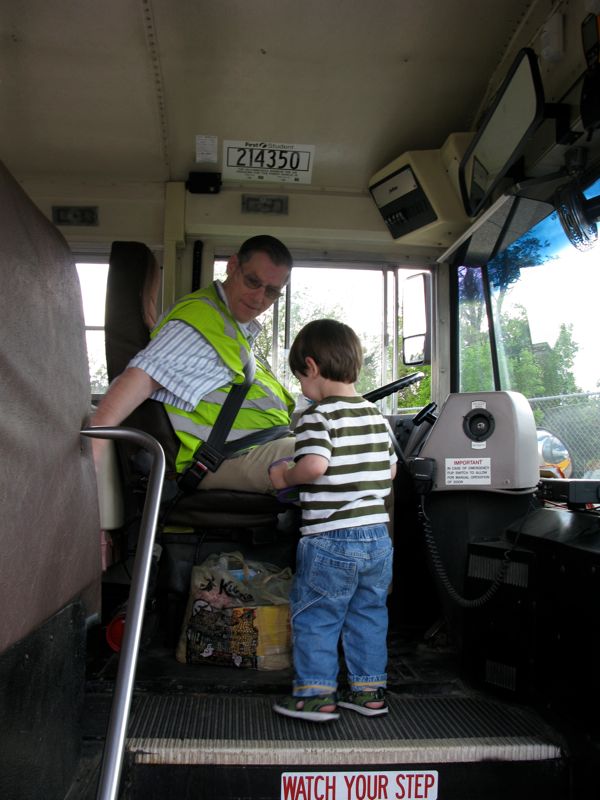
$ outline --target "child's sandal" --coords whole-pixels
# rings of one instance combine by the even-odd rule
[[[299,697],[291,696],[287,696],[274,703],[273,710],[282,715],[314,722],[322,722],[335,720],[339,718],[339,714],[336,708],[336,698],[334,694],[323,696]],[[323,711],[322,708],[333,707],[335,711]]]
[[[350,690],[342,696],[338,703],[340,707],[346,708],[357,712],[365,716],[380,716],[388,713],[389,709],[385,699],[385,692],[383,688],[379,688],[375,691],[355,692]]]

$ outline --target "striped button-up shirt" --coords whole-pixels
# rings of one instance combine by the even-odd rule
[[[193,411],[205,395],[218,388],[231,383],[234,374],[225,364],[217,352],[198,330],[186,323],[178,320],[170,320],[158,333],[130,362],[129,366],[141,369],[162,386],[150,396],[155,400],[168,404],[185,411]],[[245,324],[237,323],[250,343],[254,342],[261,328],[257,320]],[[221,284],[217,281],[217,289],[222,300],[228,304]]]

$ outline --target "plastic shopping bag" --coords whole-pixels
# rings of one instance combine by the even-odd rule
[[[291,665],[291,651],[289,617],[289,594],[292,578],[291,570],[266,563],[247,560],[238,552],[211,555],[200,565],[192,568],[190,593],[176,655],[178,661],[193,664],[216,664],[265,670],[282,669]]]

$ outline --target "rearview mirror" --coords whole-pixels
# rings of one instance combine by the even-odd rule
[[[402,336],[403,364],[408,365],[413,365],[430,363],[431,359],[430,348],[430,321],[431,275],[427,273],[419,273],[406,279],[403,286],[402,299]]]
[[[462,198],[466,213],[472,218],[479,213],[499,183],[522,154],[528,142],[543,120],[544,114],[544,100],[543,87],[535,53],[529,48],[524,48],[518,54],[497,94],[492,106],[487,113],[459,165],[459,181]]]

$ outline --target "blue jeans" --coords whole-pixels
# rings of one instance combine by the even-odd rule
[[[338,671],[338,643],[341,638],[351,689],[355,691],[371,691],[386,685],[388,612],[387,595],[392,576],[392,544],[385,524],[344,529],[302,537],[297,548],[297,568],[292,587],[290,601],[295,675],[293,693],[300,698],[336,692]]]

